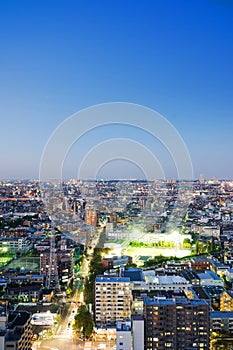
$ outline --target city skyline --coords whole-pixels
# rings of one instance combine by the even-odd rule
[[[168,120],[182,137],[191,157],[195,179],[199,178],[200,173],[205,174],[205,178],[232,178],[233,167],[229,162],[233,145],[231,134],[232,127],[233,87],[232,70],[233,50],[232,46],[233,22],[233,6],[231,1],[168,1],[149,1],[145,4],[139,1],[104,2],[99,3],[92,1],[85,3],[78,1],[38,2],[23,1],[1,2],[0,7],[0,28],[4,35],[1,39],[2,54],[0,60],[1,90],[1,148],[1,179],[38,178],[40,161],[45,144],[59,124],[78,111],[96,104],[115,102],[133,103],[145,106],[158,112]],[[123,138],[141,143],[146,147],[160,160],[166,178],[176,178],[174,166],[159,142],[141,130],[122,125],[114,126],[108,125],[89,132],[73,146],[64,163],[64,178],[76,177],[76,170],[83,157],[95,146],[110,139]],[[115,178],[136,178],[144,176],[136,166],[125,159],[117,159],[104,165],[98,177]]]

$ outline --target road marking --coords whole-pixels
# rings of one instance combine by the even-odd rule
[[[73,334],[66,333],[64,334],[58,334],[53,336],[53,339],[71,339],[71,335]]]
[[[47,346],[42,345],[41,348],[44,349],[56,350],[60,350],[58,348]]]

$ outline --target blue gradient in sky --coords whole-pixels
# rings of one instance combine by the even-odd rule
[[[151,0],[146,1],[124,0],[79,1],[65,0],[10,0],[0,2],[0,83],[1,146],[0,167],[0,178],[37,178],[40,159],[43,148],[53,130],[67,117],[81,109],[99,103],[117,101],[137,103],[155,109],[170,121],[182,136],[189,150],[193,163],[195,178],[202,172],[206,177],[233,178],[232,150],[233,144],[233,1],[207,0]],[[90,146],[87,141],[80,144],[83,154]],[[108,130],[106,137],[114,137],[115,131]],[[93,138],[98,140],[99,135],[92,135],[91,142],[93,146]],[[174,176],[173,171],[167,170],[168,176]],[[107,175],[111,178],[111,168]],[[73,175],[72,170],[65,175]],[[149,139],[144,142],[150,143]]]

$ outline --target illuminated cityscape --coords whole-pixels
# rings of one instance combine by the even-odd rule
[[[231,336],[233,329],[233,297],[232,292],[233,272],[233,228],[232,224],[233,206],[233,181],[215,180],[193,181],[190,201],[181,222],[174,219],[180,216],[173,214],[182,210],[176,206],[177,191],[185,183],[177,181],[142,181],[138,180],[110,181],[86,181],[68,180],[63,182],[64,197],[55,202],[63,211],[63,221],[61,226],[54,226],[42,200],[39,181],[1,181],[0,188],[1,204],[0,208],[1,220],[0,252],[1,258],[1,318],[2,326],[1,341],[7,350],[13,346],[17,349],[42,349],[47,346],[55,346],[58,340],[69,342],[73,348],[140,349],[142,342],[145,349],[215,349],[222,344],[227,348],[231,346]],[[20,334],[16,333],[21,312],[26,326],[30,318],[30,329],[24,326]],[[127,196],[118,189],[127,186],[134,190]],[[51,279],[56,265],[57,282],[53,284]],[[11,329],[10,323],[13,315],[17,316]],[[182,191],[182,197],[186,202],[186,194]]]
[[[232,160],[233,100],[233,0],[55,0],[0,0],[0,102],[0,350],[233,350],[233,164]]]

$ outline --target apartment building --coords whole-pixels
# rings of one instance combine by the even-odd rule
[[[198,350],[209,350],[209,306],[206,302],[201,300],[178,299],[166,299],[146,298],[144,301],[145,336],[145,350],[151,350],[155,349],[162,350],[168,349],[179,350],[185,350],[189,349]]]
[[[197,271],[201,271],[210,270],[210,260],[206,258],[201,258],[198,257],[190,259],[190,263],[189,264],[192,269]]]
[[[229,291],[224,291],[220,297],[220,311],[226,311],[233,312],[233,292],[228,290]]]
[[[219,333],[225,332],[233,334],[233,312],[223,311],[224,312],[218,311],[213,311],[211,312],[210,313],[210,327],[211,331]]]
[[[97,276],[95,282],[95,323],[97,327],[107,327],[116,326],[116,321],[123,321],[126,319],[131,317],[131,297],[130,278],[126,277],[119,277]]]
[[[30,250],[33,246],[31,242],[28,238],[24,237],[8,237],[4,238],[1,238],[0,241],[0,248],[7,251],[19,252],[24,253]]]
[[[32,346],[31,337],[32,332],[31,327],[31,314],[26,311],[15,311],[10,313],[8,317],[7,324],[7,328],[2,328],[0,331],[0,350],[31,350]]]
[[[68,250],[64,251],[58,250],[56,254],[57,256],[57,266],[59,278],[61,283],[66,283],[73,275],[73,252],[72,250]],[[50,251],[45,251],[40,254],[40,270],[41,274],[47,275],[48,273],[49,268],[50,264]]]

